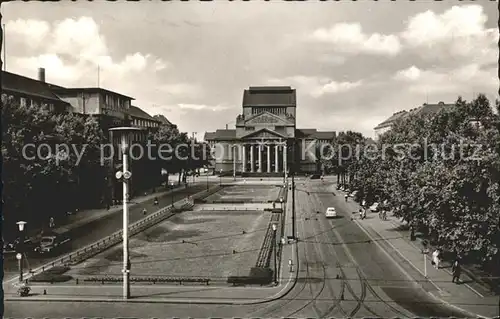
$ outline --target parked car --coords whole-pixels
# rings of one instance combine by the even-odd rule
[[[310,177],[310,179],[320,179],[321,177],[321,175],[319,174],[312,174]]]
[[[350,193],[349,196],[350,197],[354,198],[358,192],[359,191],[354,191]]]
[[[373,204],[369,207],[369,210],[372,212],[378,212],[379,210],[379,203],[377,202]]]
[[[336,209],[333,207],[328,207],[325,213],[325,217],[328,218],[336,218],[337,216]]]
[[[20,243],[20,239],[18,236],[13,242],[5,243],[4,244],[4,252],[17,251],[17,249]],[[28,238],[24,240],[24,245],[23,250],[25,251],[29,251],[33,250],[36,246],[36,244],[32,239]]]
[[[66,243],[70,241],[70,239],[67,232],[61,232],[53,231],[42,235],[39,246],[35,248],[35,251],[41,254],[47,253],[51,253],[57,250]]]

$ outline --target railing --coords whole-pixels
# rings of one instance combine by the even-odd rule
[[[124,230],[120,230],[102,239],[48,263],[35,269],[24,275],[25,280],[30,278],[49,269],[58,265],[73,265],[93,256],[106,249],[117,244],[123,240],[122,235]],[[206,191],[196,194],[190,198],[186,198],[171,205],[163,208],[136,222],[129,226],[129,236],[132,236],[158,223],[167,218],[171,217],[175,213],[174,206],[182,205],[175,209],[185,209],[187,205],[193,207],[194,203],[193,198],[207,196],[214,188],[218,188],[220,186],[216,186]],[[164,215],[169,212],[172,214]]]
[[[256,266],[262,268],[269,267],[272,253],[275,245],[274,240],[274,232],[272,228],[272,224],[278,220],[279,220],[280,214],[272,214],[271,222],[269,224],[265,236],[264,241],[262,245],[257,259]]]

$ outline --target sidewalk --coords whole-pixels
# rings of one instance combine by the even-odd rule
[[[360,220],[356,214],[354,221],[369,234],[374,232],[378,234],[383,241],[395,251],[416,271],[421,275],[420,278],[414,278],[420,286],[435,298],[448,305],[468,312],[473,315],[491,318],[492,317],[498,316],[499,302],[499,296],[486,295],[483,290],[475,284],[471,278],[462,273],[461,280],[461,284],[452,283],[451,268],[446,268],[450,265],[444,264],[439,270],[434,268],[431,264],[430,252],[427,258],[427,265],[425,266],[421,247],[415,242],[410,241],[409,236],[399,231],[398,228],[401,224],[397,218],[392,216],[387,216],[386,222],[380,219],[377,213],[367,212],[367,216],[365,220]],[[352,208],[352,211],[358,211],[360,207],[359,204],[350,199],[347,205]],[[425,277],[425,271],[427,271],[427,280]]]
[[[68,231],[82,226],[90,223],[97,220],[102,219],[112,214],[122,211],[123,207],[121,203],[118,205],[110,206],[109,210],[105,208],[80,211],[67,217],[64,224],[60,225],[56,225],[55,231],[59,232]],[[177,191],[185,189],[184,185],[179,185],[179,186],[169,190],[164,190],[149,194],[133,198],[130,202],[128,207],[132,207],[154,199],[156,197],[161,197]],[[197,185],[192,183],[187,187],[191,187]]]

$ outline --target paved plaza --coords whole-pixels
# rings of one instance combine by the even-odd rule
[[[228,276],[235,275],[247,275],[251,267],[255,265],[271,215],[270,213],[261,211],[197,211],[195,212],[184,212],[134,237],[130,242],[130,249],[132,268],[132,276],[137,277],[145,276],[152,277],[157,276],[180,277],[186,278],[195,277],[209,278],[213,281],[225,282]],[[122,267],[122,246],[119,245],[73,268],[69,274],[75,277],[104,276],[120,276]]]

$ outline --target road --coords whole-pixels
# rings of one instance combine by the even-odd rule
[[[311,181],[305,185],[297,184],[297,189],[306,189],[310,191],[309,195],[303,191],[298,191],[296,196],[297,228],[299,235],[299,278],[293,289],[282,299],[265,304],[232,306],[228,305],[135,304],[107,303],[62,303],[6,302],[6,317],[114,317],[118,316],[135,317],[158,317],[166,313],[174,317],[273,317],[313,317],[317,318],[334,317],[464,317],[465,315],[435,301],[419,286],[404,274],[395,262],[384,252],[351,220],[352,212],[348,210],[343,197],[332,193],[333,184]],[[325,219],[323,211],[330,206],[335,206],[340,217],[332,220]]]
[[[50,256],[39,255],[34,252],[27,253],[28,261],[31,268],[35,268],[51,261],[60,256],[83,247],[101,239],[117,231],[122,229],[122,214],[117,212],[97,220],[71,231],[72,240],[65,246],[65,250],[57,254]],[[142,212],[143,208],[147,208],[148,212],[153,212],[157,210],[161,207],[170,205],[172,200],[177,201],[206,189],[207,183],[201,183],[191,186],[186,189],[180,189],[168,194],[158,197],[159,205],[154,207],[154,199],[129,207],[129,222],[133,223],[144,216]],[[14,254],[6,254],[4,257],[4,263],[5,279],[8,279],[18,274],[18,265]],[[213,181],[209,183],[213,186]]]

